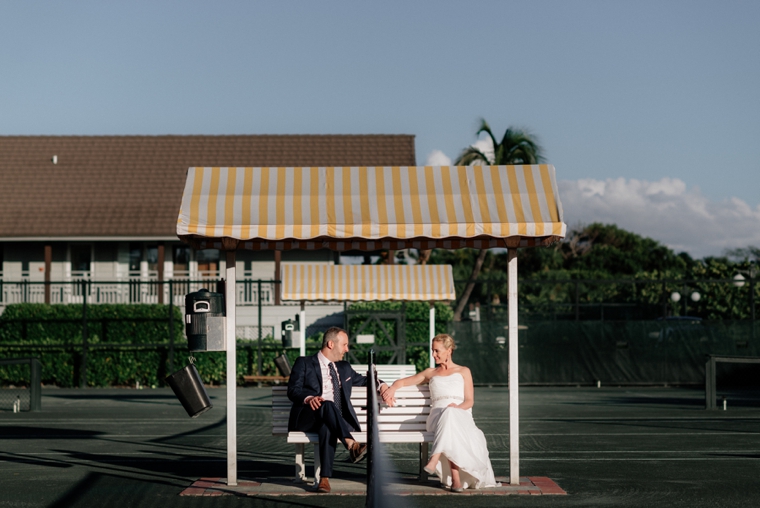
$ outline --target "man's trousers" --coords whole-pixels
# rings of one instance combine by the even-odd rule
[[[351,434],[353,430],[349,423],[340,415],[334,401],[323,401],[320,407],[315,412],[309,405],[305,405],[300,414],[296,426],[296,430],[304,432],[317,432],[319,437],[319,450],[321,462],[321,477],[332,477],[334,458],[338,439],[346,446],[346,438],[352,438]]]

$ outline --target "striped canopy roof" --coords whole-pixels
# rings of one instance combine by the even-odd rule
[[[416,301],[455,300],[455,292],[452,267],[448,265],[316,265],[315,264],[283,264],[282,289],[282,299],[300,301],[378,301],[393,300]]]
[[[178,220],[177,235],[197,248],[242,249],[300,249],[367,250],[417,248],[459,248],[524,247],[551,243],[565,236],[566,229],[556,183],[555,168],[550,165],[521,166],[361,167],[197,167],[189,168]]]

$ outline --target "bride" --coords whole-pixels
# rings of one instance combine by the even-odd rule
[[[444,485],[450,487],[453,492],[461,492],[467,488],[473,489],[497,486],[490,461],[484,434],[474,423],[471,410],[474,402],[474,390],[470,368],[455,364],[452,360],[452,353],[456,348],[453,338],[446,334],[439,334],[432,340],[432,353],[437,367],[427,369],[415,375],[395,381],[391,387],[383,393],[383,399],[390,407],[395,404],[394,394],[400,387],[429,383],[432,405],[427,421],[427,431],[435,434],[430,460],[424,468],[428,474],[436,474]]]

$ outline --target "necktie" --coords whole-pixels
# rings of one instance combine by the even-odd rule
[[[331,362],[329,365],[330,376],[332,381],[333,386],[333,390],[334,402],[338,410],[338,413],[342,416],[342,394],[340,388],[338,377],[333,363]]]

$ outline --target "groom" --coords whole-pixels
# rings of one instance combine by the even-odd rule
[[[337,327],[331,327],[323,336],[322,348],[316,355],[298,358],[293,366],[288,385],[288,397],[293,403],[289,418],[288,431],[319,432],[319,452],[321,460],[321,477],[317,492],[330,493],[329,479],[332,475],[333,465],[337,442],[339,439],[349,451],[351,461],[356,463],[366,455],[367,445],[358,443],[352,436],[352,432],[360,430],[360,426],[354,409],[350,402],[352,386],[367,386],[368,378],[355,372],[347,361],[342,361],[344,354],[349,351],[347,331]],[[379,389],[381,395],[389,387],[383,383]]]

